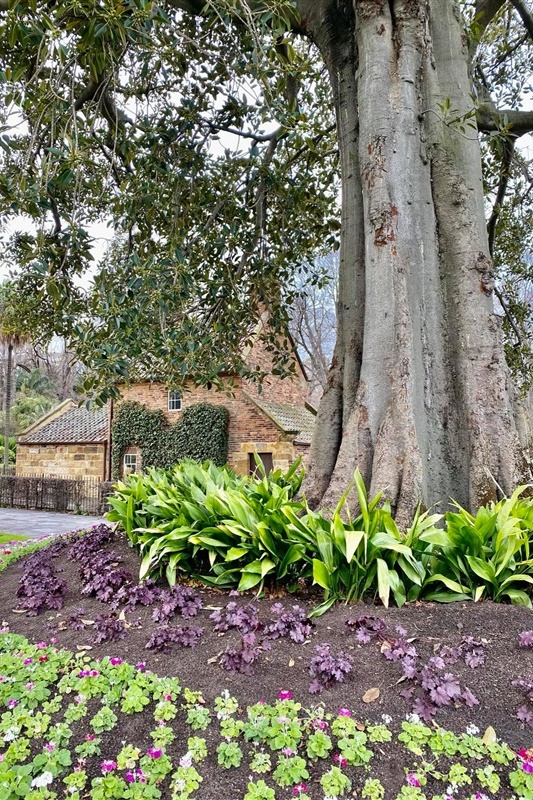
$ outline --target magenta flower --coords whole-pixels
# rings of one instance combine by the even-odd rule
[[[298,783],[300,784],[296,784],[293,788],[293,792],[292,792],[294,796],[297,796],[307,791],[307,785],[303,783]]]
[[[419,788],[421,784],[417,776],[413,773],[409,773],[406,777],[406,782],[411,786]]]
[[[90,677],[96,677],[100,675],[100,671],[94,669],[89,672]]]
[[[313,728],[316,729],[324,730],[327,728],[327,724],[324,720],[320,719],[313,719],[312,723]]]
[[[347,764],[347,759],[343,757],[339,754],[335,754],[334,759],[335,762],[338,763],[341,768],[345,767]]]
[[[115,657],[111,657],[110,660],[110,664],[115,666],[116,665],[121,665],[123,662],[121,658]]]
[[[85,738],[85,741],[93,741],[95,738],[95,734],[86,734],[84,738]]]
[[[54,751],[56,746],[55,744],[56,743],[50,742],[45,745],[45,749],[50,752],[52,752]]]
[[[350,709],[346,708],[340,708],[338,712],[338,716],[351,717],[352,715]]]
[[[146,669],[146,663],[144,662],[138,662],[140,663],[136,664],[136,669],[142,672],[143,671]]]
[[[26,658],[25,660],[24,658],[23,664],[25,665],[33,663],[33,659],[31,658]]]
[[[45,642],[39,642],[36,646],[37,649],[43,649],[47,647],[47,643]]]
[[[117,767],[117,763],[115,761],[109,760],[104,760],[101,764],[101,769],[104,774],[114,771]]]
[[[147,755],[152,758],[155,759],[159,759],[162,755],[162,749],[158,748],[150,747],[147,751]]]
[[[522,770],[525,772],[530,774],[533,773],[533,762],[529,761],[524,761],[522,764]]]
[[[125,776],[125,779],[127,783],[131,783],[135,782],[135,777],[134,773],[130,772],[127,772]]]
[[[7,704],[8,708],[12,710],[13,709],[17,707],[19,703],[18,700],[14,699],[10,699]]]
[[[292,692],[289,690],[281,690],[278,695],[279,699],[280,700],[284,701],[285,700],[290,700],[294,697],[293,696]]]

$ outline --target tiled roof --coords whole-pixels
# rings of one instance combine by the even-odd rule
[[[305,407],[296,405],[269,400],[265,400],[250,396],[250,398],[257,406],[269,416],[278,427],[286,433],[294,433],[296,441],[306,444],[311,442],[316,417],[312,412]]]
[[[107,440],[108,416],[107,407],[95,410],[89,410],[85,407],[71,407],[62,414],[53,419],[48,423],[34,431],[29,431],[27,435],[21,437],[20,442],[24,444],[69,443],[92,443],[101,442]]]

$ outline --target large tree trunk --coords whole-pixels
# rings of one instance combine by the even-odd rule
[[[329,70],[337,114],[343,188],[338,337],[327,390],[320,405],[306,494],[314,504],[332,505],[345,490],[357,465],[372,493],[383,489],[403,522],[411,516],[419,499],[427,506],[450,497],[473,508],[502,492],[510,492],[523,473],[522,455],[514,423],[499,323],[493,308],[493,279],[484,218],[480,151],[475,129],[467,127],[466,132],[442,119],[442,109],[448,102],[455,118],[471,108],[467,52],[457,4],[449,0],[299,0],[304,26],[320,49]]]

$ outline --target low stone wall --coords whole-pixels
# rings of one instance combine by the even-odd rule
[[[105,476],[105,444],[30,444],[18,443],[16,461],[16,475],[54,477],[67,475],[74,478],[92,477],[102,480]]]

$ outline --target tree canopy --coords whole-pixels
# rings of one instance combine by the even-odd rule
[[[319,427],[329,432],[312,454],[319,466],[317,500],[359,462],[365,478],[389,484],[394,502],[410,486],[406,509],[418,493],[429,502],[440,491],[472,504],[482,496],[481,464],[489,460],[492,479],[507,488],[518,474],[517,462],[500,469],[513,432],[499,352],[501,348],[491,309],[495,289],[506,318],[508,360],[518,371],[528,364],[530,241],[521,231],[531,216],[530,166],[515,141],[533,129],[533,112],[523,107],[531,88],[533,13],[527,0],[164,0],[53,0],[0,0],[0,94],[2,102],[0,209],[4,217],[29,217],[34,227],[8,241],[10,258],[17,264],[20,296],[34,299],[31,314],[38,324],[66,335],[87,369],[85,389],[103,401],[115,392],[117,379],[163,376],[176,387],[187,376],[215,384],[226,370],[245,370],[237,355],[261,308],[268,307],[274,324],[267,336],[282,374],[289,370],[288,343],[283,336],[290,307],[306,273],[311,284],[322,278],[307,266],[341,242],[338,339]],[[108,224],[112,241],[102,261],[94,264],[90,231],[96,222]],[[484,151],[489,232],[482,230],[478,134]],[[448,406],[438,400],[439,386],[447,386]],[[453,451],[461,450],[459,470],[451,465]],[[488,457],[490,435],[499,453]]]

